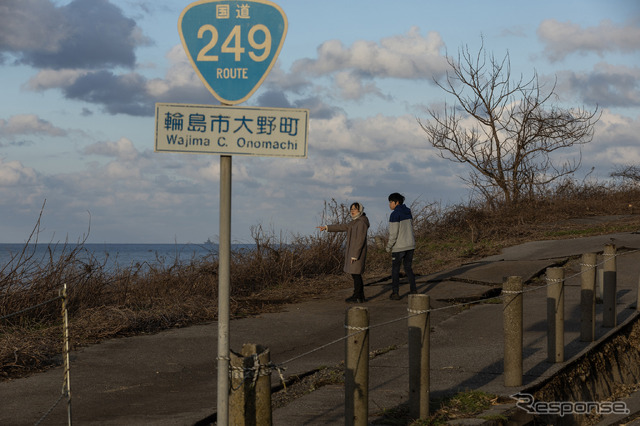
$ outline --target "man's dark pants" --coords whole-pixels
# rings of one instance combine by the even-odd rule
[[[412,268],[412,262],[414,253],[414,249],[410,250],[392,253],[392,292],[397,294],[399,291],[399,285],[400,267],[403,266],[410,285],[410,291],[415,292],[417,291],[414,274]]]

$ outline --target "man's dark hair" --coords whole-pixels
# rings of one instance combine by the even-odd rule
[[[388,201],[392,202],[396,202],[400,204],[403,204],[405,199],[405,197],[399,193],[396,192],[389,195],[388,200]]]

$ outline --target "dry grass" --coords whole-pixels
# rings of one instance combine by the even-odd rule
[[[77,347],[115,337],[157,332],[164,329],[214,321],[217,316],[218,265],[216,258],[194,259],[185,263],[146,265],[110,272],[80,245],[72,249],[66,246],[52,246],[46,258],[36,258],[28,247],[0,271],[0,380],[21,377],[59,363],[62,331],[58,293],[65,283],[68,287],[68,301],[72,346]],[[634,187],[611,188],[600,185],[566,186],[529,204],[510,208],[490,209],[481,205],[458,206],[443,208],[439,204],[413,205],[417,243],[414,268],[418,274],[425,275],[481,257],[497,253],[502,247],[532,240],[574,237],[615,232],[634,231],[640,228],[640,190]],[[285,304],[315,297],[322,297],[336,289],[351,286],[351,280],[341,272],[343,233],[327,233],[284,238],[257,226],[251,229],[256,249],[234,252],[231,261],[231,316],[237,318],[280,309]],[[371,281],[389,275],[389,255],[379,245],[385,241],[384,229],[372,233],[365,280]],[[323,222],[343,221],[348,216],[348,207],[333,200],[325,204]],[[612,216],[611,220],[586,223],[576,218]],[[37,224],[29,241],[39,234]]]

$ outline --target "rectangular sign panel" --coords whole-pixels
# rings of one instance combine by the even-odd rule
[[[308,110],[304,109],[243,107],[233,106],[195,105],[168,103],[156,103],[155,152],[173,152],[284,157],[307,158]]]

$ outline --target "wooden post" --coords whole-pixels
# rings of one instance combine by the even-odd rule
[[[603,272],[602,267],[599,267],[597,273],[597,278],[596,299],[596,304],[602,304],[603,286]]]
[[[564,362],[564,269],[560,267],[553,267],[546,270],[547,290],[547,311],[548,333],[548,361],[552,363]]]
[[[595,292],[597,253],[586,253],[582,255],[581,272],[581,336],[580,340],[586,342],[591,342],[595,340],[595,301],[596,299]]]
[[[637,289],[637,293],[636,310],[638,312],[640,312],[640,277],[639,277]]]
[[[430,296],[423,294],[415,294],[408,297],[409,308],[408,329],[409,373],[409,402],[410,414],[413,419],[427,419],[429,415],[430,381]]]
[[[253,344],[243,344],[241,354],[230,351],[231,377],[231,384],[229,400],[229,424],[235,426],[272,426],[271,399],[271,383],[270,350],[259,345]]]
[[[65,283],[61,292],[62,304],[63,326],[63,331],[64,341],[63,346],[64,368],[64,372],[63,393],[66,394],[67,402],[67,409],[68,425],[72,426],[72,413],[70,381],[70,343],[69,322],[67,305],[68,301],[67,288],[67,284]]]
[[[616,285],[617,274],[616,269],[616,248],[614,244],[608,244],[604,246],[603,258],[604,256],[603,265],[603,327],[612,328],[616,326],[616,296],[617,292]]]
[[[369,357],[369,313],[367,308],[361,307],[353,307],[347,310],[345,327],[347,337],[345,347],[345,426],[366,426],[368,422],[368,391]]]
[[[504,386],[522,386],[523,368],[523,300],[522,291],[523,287],[522,278],[518,276],[510,276],[503,284],[504,306],[503,313],[504,345]]]

